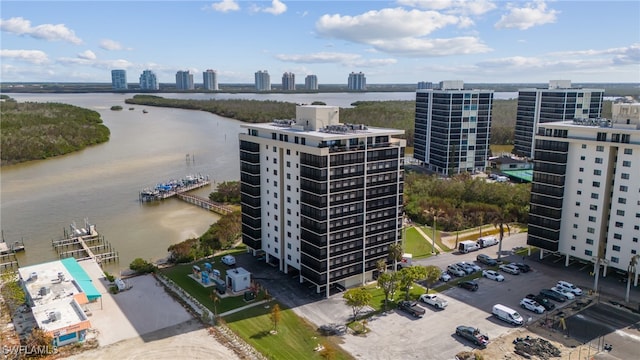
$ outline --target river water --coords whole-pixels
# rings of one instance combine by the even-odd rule
[[[155,260],[166,257],[169,245],[203,234],[217,219],[217,215],[177,199],[169,199],[156,203],[138,203],[139,190],[169,180],[199,174],[208,175],[212,181],[217,182],[239,179],[238,135],[241,122],[200,111],[147,107],[148,113],[144,114],[140,105],[131,111],[124,100],[134,94],[17,94],[8,94],[17,101],[50,102],[66,103],[97,111],[112,134],[109,142],[59,157],[2,167],[0,175],[0,225],[7,243],[22,239],[27,250],[17,256],[21,266],[58,259],[50,240],[59,239],[72,222],[83,228],[85,218],[91,222],[120,255],[119,263],[106,265],[106,269],[113,272],[126,268],[134,258],[140,257],[146,260]],[[322,101],[329,105],[345,107],[356,101],[415,100],[415,92],[391,93],[253,94],[160,94],[165,97],[203,99],[227,99],[231,98],[284,101],[306,104],[316,101]],[[194,194],[206,197],[214,188],[208,187],[195,190]],[[109,110],[114,105],[124,106],[122,111]],[[508,98],[512,93],[506,93],[495,98]],[[187,154],[195,161],[187,161]]]

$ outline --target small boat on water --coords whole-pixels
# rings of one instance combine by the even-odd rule
[[[15,241],[13,245],[12,246],[12,250],[15,252],[20,252],[25,250],[25,248],[24,243],[19,241]]]
[[[147,113],[149,112],[145,109],[143,109],[142,112],[146,114]]]

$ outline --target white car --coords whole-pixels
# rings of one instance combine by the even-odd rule
[[[555,286],[551,288],[551,290],[561,294],[561,295],[565,296],[568,300],[572,300],[575,299],[575,294],[568,290],[564,288],[556,286]]]
[[[474,272],[479,272],[483,269],[481,267],[473,263],[463,262],[461,263],[466,265],[465,266],[469,267],[469,268],[473,269]]]
[[[524,298],[520,301],[520,305],[522,308],[536,313],[541,314],[545,311],[545,308],[534,300],[526,298]]]
[[[475,270],[470,264],[464,262],[460,262],[455,264],[457,266],[464,271],[465,271],[466,274],[472,274],[476,271]]]
[[[499,266],[499,269],[502,271],[509,273],[513,275],[519,275],[520,273],[520,271],[518,267],[514,265],[510,264],[504,264]]]
[[[419,301],[432,306],[436,308],[437,309],[443,309],[448,306],[448,302],[437,295],[435,294],[423,294],[419,297]]]
[[[447,282],[451,280],[451,275],[445,271],[442,271],[441,275],[439,279],[439,280],[443,282]]]
[[[236,261],[234,256],[232,255],[226,255],[221,258],[221,262],[229,266],[232,266],[236,264]]]
[[[564,281],[558,281],[556,287],[562,288],[567,290],[578,296],[582,296],[583,292],[581,288],[577,287],[571,283]]]
[[[503,275],[493,270],[483,270],[482,272],[482,276],[488,279],[494,280],[500,282],[504,281],[505,279]]]
[[[451,274],[458,277],[462,277],[467,275],[465,271],[457,266],[457,265],[452,264],[447,267],[447,271]]]

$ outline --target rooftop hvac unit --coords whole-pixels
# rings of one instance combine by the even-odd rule
[[[60,281],[64,281],[65,280],[65,276],[63,272],[58,272],[58,278]]]
[[[50,288],[48,287],[41,287],[39,291],[39,294],[42,296],[44,296],[50,293]]]
[[[51,311],[53,312],[49,312],[48,317],[51,322],[52,320],[52,322],[61,320],[61,312],[57,311]]]

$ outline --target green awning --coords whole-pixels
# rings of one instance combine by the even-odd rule
[[[514,178],[519,180],[523,182],[532,182],[533,175],[533,171],[532,169],[529,169],[525,170],[506,170],[501,172],[505,174],[513,179]]]
[[[76,259],[71,257],[60,260],[72,277],[78,283],[82,290],[86,295],[88,300],[92,302],[96,300],[101,297],[100,293],[93,284],[92,280],[88,274],[84,270],[76,260]]]

